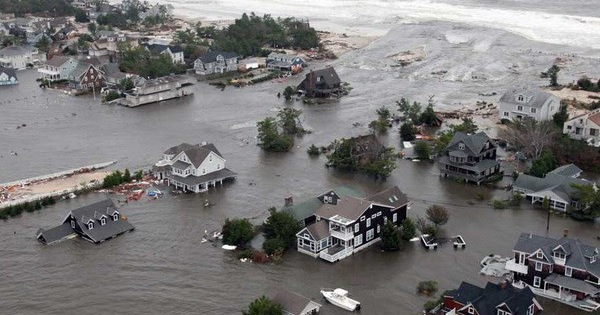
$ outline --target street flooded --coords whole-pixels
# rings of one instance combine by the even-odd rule
[[[160,158],[163,151],[182,142],[213,142],[227,160],[227,167],[238,173],[237,180],[203,194],[169,195],[157,200],[142,200],[123,205],[121,209],[136,230],[98,246],[77,238],[47,247],[35,241],[36,230],[57,225],[70,210],[106,197],[99,193],[91,193],[0,223],[0,314],[32,314],[236,314],[270,287],[281,287],[312,298],[324,305],[321,314],[343,314],[347,313],[326,303],[318,294],[321,287],[342,287],[363,304],[362,314],[420,314],[426,298],[415,294],[418,281],[438,280],[441,292],[459,287],[461,280],[482,286],[488,281],[500,281],[479,274],[481,258],[492,253],[509,257],[519,235],[525,231],[559,238],[565,231],[591,245],[599,246],[600,226],[554,215],[546,232],[546,214],[524,203],[520,209],[495,210],[488,204],[492,198],[507,198],[510,192],[474,186],[440,178],[435,163],[397,160],[397,168],[386,181],[377,181],[366,176],[339,172],[325,167],[326,157],[310,158],[305,151],[311,144],[326,145],[336,138],[357,136],[368,132],[367,124],[375,118],[375,109],[383,105],[393,108],[402,95],[425,103],[434,94],[437,108],[451,107],[480,100],[497,101],[486,93],[499,92],[519,78],[542,84],[537,75],[551,64],[556,55],[572,51],[566,47],[532,42],[500,30],[492,30],[444,22],[435,22],[400,26],[362,50],[350,52],[329,63],[315,63],[312,67],[334,65],[341,78],[354,88],[348,96],[329,104],[311,105],[276,98],[287,85],[297,85],[302,78],[290,78],[288,82],[270,82],[242,88],[226,87],[224,91],[199,82],[192,97],[134,108],[101,105],[98,96],[73,97],[37,87],[35,70],[18,72],[20,85],[0,89],[0,183],[118,159],[114,168],[147,169]],[[466,250],[454,250],[449,244],[430,252],[413,242],[397,253],[382,253],[376,245],[334,265],[291,251],[281,264],[258,264],[238,261],[233,253],[200,241],[204,231],[219,230],[226,218],[244,217],[259,225],[267,216],[269,206],[281,207],[288,195],[298,202],[340,185],[351,185],[370,194],[397,184],[413,202],[409,218],[423,217],[427,206],[440,203],[450,211],[450,220],[441,230],[447,236],[461,234],[467,242]],[[302,125],[314,131],[297,140],[292,152],[281,154],[264,153],[256,145],[256,122],[286,106],[303,110]],[[385,62],[385,56],[426,45],[429,60],[406,68],[393,67]],[[567,79],[594,64],[597,50],[581,48],[582,57],[573,57]],[[547,315],[587,314],[539,297]],[[379,139],[398,150],[400,141],[396,126]],[[489,197],[484,201],[475,201],[477,192]],[[202,207],[207,198],[214,207]],[[431,72],[447,71],[441,78]],[[478,40],[492,33],[491,41]],[[492,124],[481,128],[493,133]]]

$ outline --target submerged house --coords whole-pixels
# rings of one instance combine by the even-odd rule
[[[312,315],[318,313],[322,305],[319,304],[297,293],[281,289],[271,289],[268,295],[271,300],[276,303],[280,305],[283,311],[283,314],[290,315]]]
[[[94,243],[100,243],[104,241],[133,230],[134,228],[120,212],[111,199],[106,199],[71,211],[59,226],[47,230],[41,229],[36,233],[36,238],[41,242],[45,244],[50,244],[78,235],[87,240]]]
[[[339,95],[342,91],[341,80],[333,67],[327,67],[323,69],[311,71],[307,73],[305,79],[298,85],[297,90],[305,93],[309,97],[326,97]]]
[[[538,88],[522,87],[513,87],[506,91],[499,100],[499,115],[500,119],[506,119],[510,120],[517,119],[523,119],[527,117],[531,118],[537,121],[552,120],[553,116],[560,108],[560,99],[552,94],[543,91]]]
[[[315,214],[315,222],[306,226],[296,234],[298,251],[305,254],[323,259],[329,262],[336,262],[379,241],[382,227],[388,220],[399,226],[406,217],[406,213],[409,208],[408,198],[402,192],[395,186],[367,198],[359,198],[351,196],[341,197],[333,191],[323,195],[323,203],[317,210]]]
[[[154,165],[153,171],[158,179],[166,180],[168,184],[185,192],[204,192],[208,190],[210,186],[214,186],[218,183],[222,185],[223,181],[235,178],[237,174],[226,168],[225,165],[226,161],[222,155],[212,143],[208,144],[205,143],[193,145],[186,143],[172,147],[165,151],[162,159]]]
[[[7,68],[0,66],[0,86],[7,85],[14,85],[18,84],[18,81],[15,70],[11,68]]]
[[[516,288],[505,282],[499,284],[495,284],[488,282],[484,288],[466,282],[462,282],[458,289],[447,291],[443,296],[443,304],[428,314],[435,315],[516,315],[538,315],[544,310],[535,298],[533,292],[528,288],[520,289]]]
[[[301,72],[306,65],[305,61],[297,55],[283,54],[276,53],[272,52],[274,53],[269,54],[266,60],[266,65],[268,70],[275,71],[283,71],[288,72],[297,73]]]
[[[500,165],[496,160],[496,150],[497,146],[495,142],[489,138],[485,132],[480,132],[476,134],[470,135],[461,132],[457,132],[452,139],[446,148],[444,153],[437,161],[440,172],[444,177],[451,177],[460,179],[466,182],[473,182],[478,184],[500,172]]]
[[[171,75],[169,76],[161,77],[147,80],[142,78],[138,81],[133,89],[125,92],[125,100],[123,104],[129,107],[136,107],[142,105],[188,96],[193,94],[193,80],[189,77],[185,75]]]
[[[531,199],[531,203],[542,203],[544,199],[548,197],[550,208],[562,212],[566,212],[568,206],[572,206],[577,207],[578,192],[572,185],[591,185],[594,183],[578,178],[582,172],[580,168],[573,164],[568,164],[557,168],[544,176],[546,177],[541,178],[526,174],[522,174],[518,176],[513,185],[513,192],[520,193]]]
[[[535,294],[589,311],[600,310],[600,268],[599,251],[597,247],[586,244],[577,239],[565,236],[559,239],[535,235],[528,233],[522,233],[513,249],[514,257],[506,263],[506,269],[513,273],[513,285],[519,287],[529,287]]]

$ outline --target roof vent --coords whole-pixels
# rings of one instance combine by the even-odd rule
[[[285,201],[285,205],[286,207],[293,206],[293,196],[289,196],[284,199]]]
[[[564,237],[567,237],[569,233],[569,230],[568,229],[564,229],[563,234]]]
[[[202,141],[201,144],[201,146],[207,145],[207,142],[206,141]]]

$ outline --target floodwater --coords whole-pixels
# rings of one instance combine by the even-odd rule
[[[321,314],[346,314],[323,301],[319,294],[320,287],[344,287],[363,304],[363,314],[419,314],[426,299],[415,294],[415,286],[421,280],[437,280],[442,291],[455,288],[464,280],[483,286],[486,281],[499,281],[479,275],[479,261],[490,252],[508,256],[521,231],[560,237],[564,230],[590,244],[597,245],[598,226],[553,215],[548,233],[545,214],[524,204],[519,210],[495,210],[482,201],[469,206],[477,192],[501,199],[509,194],[441,179],[434,164],[398,160],[398,167],[385,183],[360,175],[341,173],[324,167],[325,157],[311,158],[305,153],[310,144],[325,145],[337,138],[364,134],[377,106],[390,105],[403,95],[423,102],[433,93],[438,106],[455,106],[480,100],[495,100],[478,95],[499,90],[518,79],[540,82],[536,77],[557,55],[572,52],[570,47],[534,42],[506,32],[442,21],[404,25],[393,29],[387,35],[360,51],[350,52],[332,63],[342,78],[354,87],[349,96],[328,105],[311,106],[296,102],[286,103],[275,95],[287,85],[297,85],[299,77],[283,83],[267,83],[240,89],[227,87],[224,91],[198,83],[194,96],[133,109],[99,104],[92,96],[76,98],[37,88],[35,71],[18,72],[21,85],[0,89],[0,183],[117,159],[119,168],[149,168],[166,148],[184,142],[213,141],[227,160],[227,166],[240,175],[236,181],[202,195],[167,195],[156,201],[141,200],[121,207],[137,230],[97,246],[78,239],[43,247],[34,238],[36,230],[57,225],[69,210],[104,197],[96,192],[0,223],[0,313],[15,314],[237,314],[251,301],[273,286],[295,291],[325,304]],[[413,201],[410,218],[423,217],[426,207],[434,203],[445,205],[452,215],[442,230],[447,235],[461,234],[468,242],[465,251],[455,251],[449,245],[431,253],[412,243],[399,253],[382,253],[374,246],[334,265],[291,251],[283,263],[262,265],[238,262],[233,254],[199,241],[206,230],[218,230],[227,217],[246,217],[258,224],[266,218],[268,206],[282,206],[284,197],[292,195],[297,202],[338,185],[351,185],[372,193],[397,184]],[[298,139],[291,153],[267,155],[256,146],[256,121],[276,113],[277,107],[289,106],[303,110],[302,124],[315,132]],[[427,46],[428,59],[405,68],[390,67],[384,57],[420,45]],[[582,47],[565,75],[573,75],[590,67],[598,51]],[[541,299],[546,314],[586,314],[559,304]],[[395,129],[381,140],[397,148],[399,140]],[[433,68],[448,70],[446,76],[432,77]],[[204,199],[208,199],[216,206],[203,209]],[[482,74],[468,75],[469,68],[478,69]],[[519,70],[508,69],[514,62]]]

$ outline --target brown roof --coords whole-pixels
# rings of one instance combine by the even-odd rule
[[[362,213],[371,205],[371,202],[364,199],[360,199],[355,197],[348,196],[341,199],[335,204],[324,204],[317,210],[317,214],[322,217],[326,218],[330,218],[336,215],[339,215],[343,217],[351,220],[355,220],[359,218]]]
[[[326,220],[321,220],[309,225],[306,227],[315,240],[319,241],[329,236],[329,226]]]
[[[49,60],[47,60],[46,64],[51,65],[49,66],[59,67],[61,66],[71,59],[72,59],[71,57],[61,56],[56,56]]]
[[[600,112],[596,113],[594,113],[587,118],[595,124],[599,126],[600,126]]]
[[[300,315],[303,310],[312,302],[313,303],[312,308],[318,309],[320,305],[301,295],[296,293],[287,291],[279,288],[271,288],[268,294],[271,300],[280,305],[283,309],[285,311],[293,315]]]
[[[367,199],[375,203],[396,208],[398,208],[408,203],[408,199],[406,195],[400,190],[398,186],[394,186],[371,196]]]
[[[195,167],[199,167],[201,164],[212,151],[219,156],[222,157],[222,156],[213,144],[213,143],[201,146],[193,146],[190,148],[185,150],[186,155],[191,161]]]
[[[187,143],[182,143],[178,145],[170,148],[165,151],[164,154],[173,155],[175,155],[190,148],[194,147],[195,146]]]

